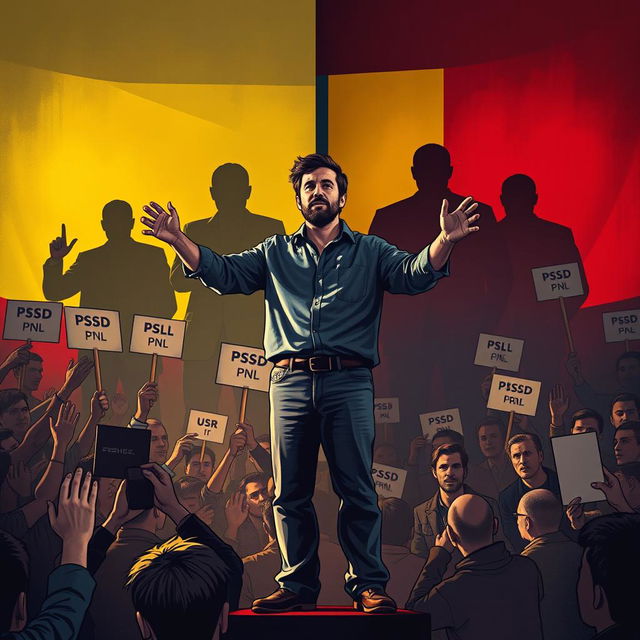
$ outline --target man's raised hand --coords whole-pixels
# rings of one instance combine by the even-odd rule
[[[149,217],[143,216],[140,221],[148,228],[141,231],[145,235],[151,235],[171,245],[174,245],[182,233],[180,227],[180,223],[177,211],[170,201],[167,206],[168,212],[163,209],[160,205],[153,201],[148,205],[143,206],[143,210],[147,213]]]
[[[65,257],[71,250],[77,241],[76,237],[67,245],[66,228],[65,224],[61,224],[61,236],[56,237],[50,244],[50,254],[51,258],[61,259]]]
[[[479,226],[472,226],[480,217],[479,213],[472,213],[477,207],[479,203],[472,203],[472,198],[467,196],[456,209],[450,213],[448,209],[448,202],[445,198],[442,203],[440,219],[440,223],[441,229],[447,241],[453,243],[457,242],[468,235],[479,231]]]

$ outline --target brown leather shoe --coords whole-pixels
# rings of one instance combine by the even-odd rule
[[[360,593],[357,600],[354,600],[354,608],[365,613],[370,613],[374,614],[383,613],[395,613],[397,609],[396,602],[380,588],[369,588]]]
[[[298,594],[290,590],[283,588],[279,588],[273,593],[266,597],[258,599],[253,602],[252,609],[253,613],[278,613],[294,611],[308,611],[315,610],[316,606],[315,602],[306,601]]]

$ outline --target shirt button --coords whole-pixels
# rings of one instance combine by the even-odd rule
[[[319,305],[320,307],[320,301],[319,299],[315,299],[314,302],[314,306],[318,307]]]

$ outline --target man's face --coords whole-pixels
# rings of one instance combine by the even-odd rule
[[[435,470],[433,472],[437,480],[439,487],[446,493],[457,493],[462,487],[465,474],[460,454],[455,452],[454,454],[444,454],[439,457],[437,461]]]
[[[195,477],[207,482],[213,473],[213,462],[211,456],[206,453],[201,464],[200,460],[200,456],[197,452],[190,460],[185,469],[187,475]]]
[[[632,357],[630,358],[624,358],[619,361],[617,371],[617,376],[619,384],[622,388],[634,391],[640,386],[640,363],[638,359]]]
[[[149,424],[149,430],[151,434],[149,457],[149,461],[161,464],[165,463],[168,455],[168,436],[165,427],[161,424]]]
[[[24,389],[28,392],[32,392],[38,389],[43,376],[43,361],[32,360],[27,364],[24,376],[24,382],[23,380]]]
[[[627,463],[640,461],[640,445],[636,439],[635,433],[631,430],[620,428],[615,432],[614,439],[614,453],[617,465],[627,464]]]
[[[482,454],[487,458],[494,458],[500,456],[504,448],[504,439],[501,433],[499,426],[494,424],[480,426],[478,433],[479,443]]]
[[[23,438],[30,424],[30,417],[28,405],[24,400],[20,400],[12,405],[4,412],[0,416],[0,424],[3,428],[11,430],[16,440],[21,441]]]
[[[250,515],[257,517],[262,518],[262,505],[268,497],[267,487],[263,483],[255,482],[249,482],[245,488],[245,493]]]
[[[577,434],[590,432],[594,432],[599,435],[598,423],[595,418],[584,418],[576,420],[571,430],[571,434]]]
[[[638,409],[634,401],[631,400],[627,401],[619,401],[614,403],[611,413],[611,423],[616,430],[622,423],[629,421],[639,421],[639,416]]]
[[[297,200],[298,207],[306,221],[317,227],[324,227],[333,221],[340,212],[346,201],[346,195],[340,196],[336,179],[336,173],[329,168],[321,167],[308,174],[303,175]]]
[[[510,455],[514,469],[521,479],[526,480],[535,476],[538,472],[542,464],[543,454],[537,450],[532,440],[527,440],[517,443],[511,446]]]

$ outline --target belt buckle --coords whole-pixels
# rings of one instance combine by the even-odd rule
[[[319,372],[324,372],[332,370],[331,363],[332,365],[330,356],[313,356],[308,359],[308,366],[310,371],[314,373]],[[323,367],[318,361],[327,363]]]

